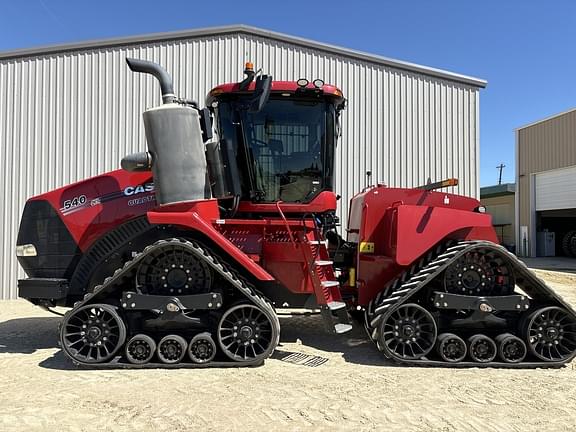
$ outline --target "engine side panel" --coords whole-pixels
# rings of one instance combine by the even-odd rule
[[[31,199],[47,201],[61,220],[80,249],[84,251],[97,239],[119,224],[144,214],[156,205],[151,173],[147,172],[139,173],[132,173],[121,170],[116,170],[42,194]],[[25,211],[23,219],[29,216]]]
[[[101,175],[36,196],[28,200],[22,214],[18,237],[17,245],[33,245],[35,254],[21,254],[18,259],[29,278],[18,282],[20,296],[32,300],[47,299],[54,304],[68,304],[84,293],[93,273],[102,273],[99,260],[86,260],[89,251],[118,244],[122,239],[114,231],[127,222],[141,219],[149,208],[155,206],[154,186],[149,172],[134,173],[118,170]],[[121,251],[113,251],[119,258]],[[115,236],[110,240],[109,235]]]
[[[497,243],[497,238],[492,227],[492,219],[490,215],[467,211],[463,210],[409,205],[401,205],[387,211],[392,213],[391,219],[397,219],[391,230],[390,243],[390,251],[395,251],[395,258],[397,263],[404,266],[409,265],[444,238],[485,240]],[[469,233],[474,228],[490,228],[482,234],[477,231],[477,237],[470,238]]]

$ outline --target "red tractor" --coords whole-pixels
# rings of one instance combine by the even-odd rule
[[[256,74],[248,63],[243,81],[214,88],[207,97],[206,108],[174,96],[171,77],[157,64],[128,58],[131,70],[151,74],[159,80],[164,103],[143,113],[148,151],[123,158],[123,168],[31,198],[24,207],[16,254],[29,279],[19,280],[19,295],[42,307],[70,306],[60,325],[61,350],[76,363],[93,367],[238,366],[261,364],[277,347],[281,330],[275,309],[284,307],[320,310],[330,332],[338,334],[351,330],[350,316],[361,322],[384,357],[405,364],[451,366],[559,366],[576,356],[576,315],[573,309],[499,244],[490,219],[476,199],[435,191],[457,183],[453,179],[412,189],[372,186],[352,197],[345,239],[337,233],[337,196],[334,192],[334,162],[340,115],[346,104],[341,90],[320,80],[287,82]]]

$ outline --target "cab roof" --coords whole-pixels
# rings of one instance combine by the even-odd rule
[[[326,96],[332,96],[339,102],[344,101],[344,97],[342,91],[335,86],[329,84],[325,84],[320,88],[316,88],[313,83],[309,83],[305,86],[301,87],[294,81],[272,81],[271,93],[288,93],[295,94],[301,91],[320,93]],[[255,82],[251,82],[246,90],[240,90],[240,83],[227,83],[214,87],[208,94],[206,101],[206,105],[209,106],[218,96],[229,94],[248,94],[254,91],[255,87]]]

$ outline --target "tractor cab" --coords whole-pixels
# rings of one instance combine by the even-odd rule
[[[213,192],[220,199],[231,198],[236,211],[239,205],[246,211],[255,205],[261,210],[268,208],[276,212],[276,202],[299,204],[303,210],[324,192],[333,193],[334,163],[335,148],[338,135],[338,116],[344,106],[345,100],[340,90],[319,80],[313,82],[303,79],[296,81],[272,81],[271,77],[260,76],[255,80],[252,66],[248,63],[245,72],[247,78],[240,83],[219,85],[209,93],[206,105],[214,114],[217,139],[208,146],[208,161]]]

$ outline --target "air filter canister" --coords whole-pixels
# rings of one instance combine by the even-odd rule
[[[200,200],[210,198],[210,189],[207,179],[205,148],[203,141],[198,112],[192,108],[174,103],[169,103],[148,110],[143,113],[143,117],[148,148],[153,157],[152,171],[154,180],[157,203],[163,205]]]

